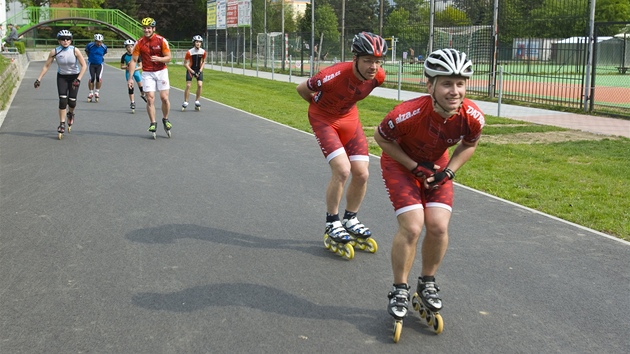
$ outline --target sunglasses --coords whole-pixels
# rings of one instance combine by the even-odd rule
[[[70,37],[59,37],[58,40],[63,41],[69,41],[73,39]]]

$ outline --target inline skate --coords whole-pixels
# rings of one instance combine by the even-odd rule
[[[188,106],[188,102],[183,102],[182,107],[182,112],[185,111]]]
[[[352,244],[351,245],[352,240],[351,236],[346,232],[339,220],[332,222],[327,222],[324,237],[324,245],[326,249],[350,261],[354,256],[354,250]]]
[[[94,97],[94,93],[91,91],[90,91],[87,98],[87,102],[90,103],[91,103]]]
[[[393,327],[393,340],[396,344],[399,341],[403,325],[403,319],[407,316],[409,299],[409,291],[410,287],[406,284],[394,284],[391,290],[388,294],[389,301],[388,308],[388,313],[394,318]]]
[[[195,101],[195,109],[196,111],[200,111],[201,107],[201,105],[199,101]]]
[[[58,139],[60,140],[62,139],[65,132],[65,122],[61,122],[57,129],[58,135]]]
[[[66,115],[67,119],[68,129],[68,133],[72,132],[71,131],[72,126],[74,122],[75,115],[74,112],[72,112],[68,111]]]
[[[135,110],[136,106],[134,101],[133,100],[130,104],[130,108],[132,113],[135,114]]]
[[[171,131],[172,125],[168,119],[164,118],[162,119],[163,125],[163,127],[166,133],[169,138],[171,137]]]
[[[152,122],[148,130],[151,133],[154,140],[156,139],[156,135],[157,125],[155,122]]]
[[[100,96],[98,91],[94,92],[94,99],[97,104],[99,101]]]
[[[342,223],[345,230],[349,233],[352,238],[351,246],[357,246],[360,250],[364,250],[371,253],[375,253],[379,247],[376,242],[371,236],[371,231],[364,225],[358,220],[356,216],[351,217],[353,218],[347,219],[343,219]]]
[[[416,291],[413,295],[412,302],[414,309],[419,312],[421,318],[425,319],[427,324],[434,330],[436,334],[440,334],[443,330],[443,319],[439,312],[443,307],[442,300],[440,299],[438,294],[439,288],[435,283],[434,277],[422,277],[418,279],[418,283]]]

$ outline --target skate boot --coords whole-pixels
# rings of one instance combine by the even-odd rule
[[[403,320],[406,316],[408,311],[409,295],[409,291],[410,287],[406,284],[394,284],[391,290],[388,294],[389,301],[388,308],[388,313],[394,318],[393,329],[393,339],[396,344],[399,341],[403,324]]]
[[[135,107],[136,109],[135,101],[132,101],[130,104],[130,108],[133,114],[134,112],[135,114]]]
[[[185,110],[188,106],[188,102],[183,102],[182,107],[182,112],[185,111]]]
[[[94,95],[92,91],[90,91],[88,95],[87,100],[88,103],[92,102]]]
[[[435,283],[435,279],[432,277],[420,277],[418,281],[417,289],[412,298],[412,303],[415,310],[419,312],[420,316],[425,319],[428,325],[433,328],[437,335],[443,331],[443,320],[439,312],[443,306],[442,301],[438,294],[439,288]]]
[[[58,133],[58,138],[60,141],[63,137],[64,132],[65,134],[65,122],[62,122],[58,127],[57,131]]]
[[[201,107],[201,105],[199,101],[195,101],[195,109],[196,111],[200,111]]]
[[[172,125],[168,119],[164,118],[162,120],[164,129],[169,138],[171,137],[171,133],[170,131],[172,127]]]
[[[96,101],[98,104],[100,96],[98,91],[97,90],[94,94],[95,103]]]
[[[66,115],[67,119],[68,129],[68,133],[70,133],[72,125],[73,125],[75,116],[74,112],[70,112],[68,111]]]
[[[378,246],[375,240],[371,238],[371,231],[364,225],[355,216],[349,219],[343,219],[342,224],[346,231],[351,235],[352,239],[352,245],[357,247],[361,250],[365,250],[371,253],[376,253]]]
[[[147,102],[147,100],[146,95],[143,91],[140,96],[144,101],[146,104]]]
[[[352,239],[343,227],[339,220],[332,222],[327,222],[324,237],[324,244],[325,248],[342,257],[348,260],[352,259],[354,256],[354,250],[352,244],[351,245]]]
[[[148,130],[150,132],[151,132],[153,139],[156,139],[156,135],[157,125],[155,122],[152,122]]]

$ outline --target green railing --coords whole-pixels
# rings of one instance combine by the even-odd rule
[[[118,29],[126,34],[130,37],[136,39],[143,35],[142,28],[139,22],[118,9],[102,9],[80,8],[60,8],[38,7],[27,7],[23,11],[8,19],[6,23],[12,23],[20,26],[18,33],[20,34],[32,27],[44,22],[52,21],[60,19],[54,23],[73,25],[77,24],[72,20],[89,19],[102,22]]]

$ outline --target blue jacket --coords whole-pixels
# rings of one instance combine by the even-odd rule
[[[91,64],[102,64],[104,60],[104,55],[107,54],[107,46],[104,44],[97,46],[95,42],[91,42],[86,45],[85,51],[88,55],[88,62]]]

